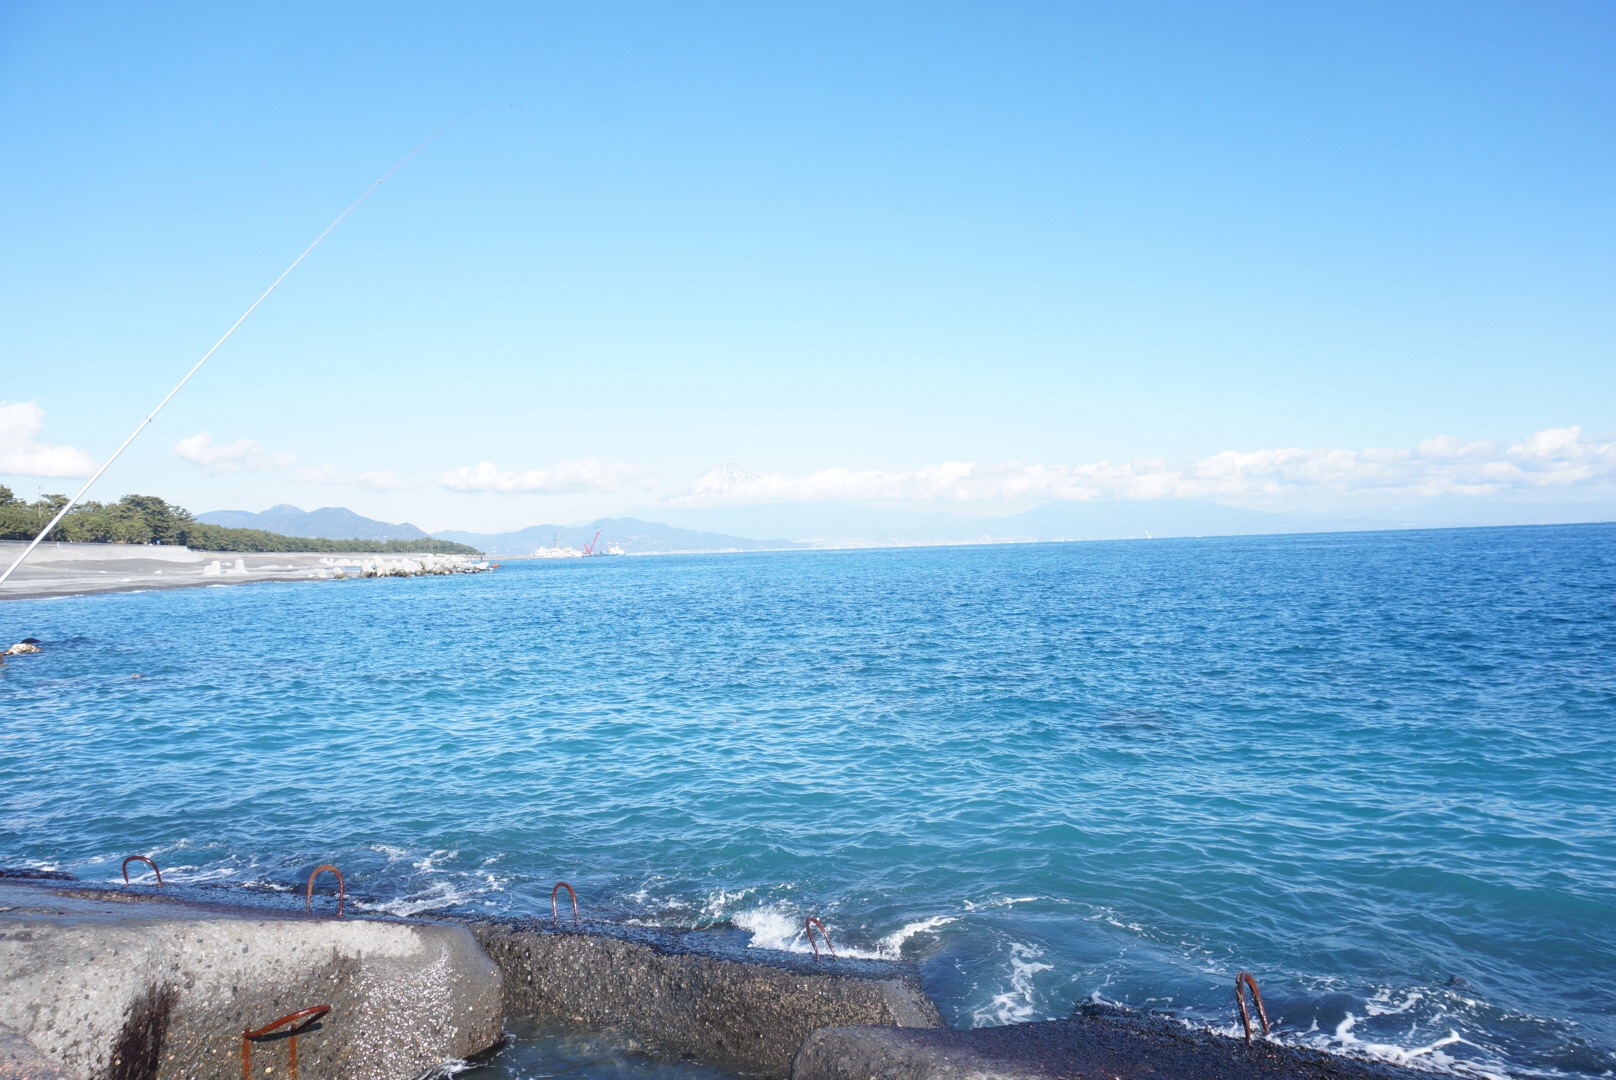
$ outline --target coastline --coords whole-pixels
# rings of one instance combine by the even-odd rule
[[[259,583],[325,580],[364,575],[363,564],[401,565],[426,559],[464,558],[460,557],[387,555],[374,552],[276,552],[254,553],[200,551],[181,546],[48,542],[42,543],[0,588],[0,600],[55,598],[96,594]],[[7,566],[27,545],[20,541],[0,541],[0,558]]]

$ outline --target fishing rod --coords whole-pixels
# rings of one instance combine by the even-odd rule
[[[347,218],[396,172],[447,131],[472,115],[494,108],[511,108],[522,111],[517,105],[495,101],[464,113],[435,131],[401,158],[334,219],[280,274],[179,381],[67,503],[62,506],[50,521],[0,576],[1,586],[28,556],[59,523],[167,404],[287,277]]]

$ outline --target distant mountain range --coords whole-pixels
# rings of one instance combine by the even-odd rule
[[[1284,515],[1230,507],[1204,500],[1096,500],[1085,502],[1051,502],[1014,515],[991,517],[868,508],[838,504],[786,504],[694,509],[666,507],[644,508],[636,512],[689,528],[701,528],[730,534],[786,536],[809,546],[874,546],[1115,539],[1303,532],[1362,527],[1361,523],[1330,518]]]
[[[1231,508],[1202,500],[1052,502],[1019,514],[1001,517],[972,517],[949,513],[873,509],[839,504],[793,504],[701,509],[649,507],[639,512],[664,519],[660,522],[634,517],[603,518],[584,525],[543,524],[497,534],[445,529],[430,537],[468,544],[494,556],[528,555],[541,546],[584,547],[599,531],[601,547],[614,543],[632,554],[774,550],[801,547],[841,547],[1111,539],[1203,535],[1230,535],[1327,530],[1352,524]],[[406,540],[429,538],[427,533],[412,524],[378,521],[338,506],[306,511],[286,503],[261,512],[217,511],[196,515],[199,521],[230,527],[259,529],[291,536],[337,539]]]
[[[604,518],[579,526],[545,524],[494,534],[447,530],[430,537],[467,544],[495,556],[531,555],[536,548],[557,545],[582,549],[599,531],[601,548],[614,543],[631,554],[775,550],[793,548],[888,546],[1245,535],[1389,528],[1611,520],[1616,508],[1608,503],[1567,506],[1491,504],[1489,520],[1480,518],[1484,508],[1471,502],[1427,506],[1420,517],[1384,514],[1374,519],[1275,513],[1230,507],[1206,500],[1160,500],[1142,501],[1104,500],[1047,503],[1013,516],[977,517],[949,513],[873,509],[842,504],[780,504],[715,508],[643,507],[634,516]],[[257,528],[292,536],[336,539],[407,540],[428,538],[417,526],[371,520],[344,508],[323,508],[309,513],[284,503],[261,513],[220,511],[197,515],[199,521],[231,527]],[[708,487],[747,481],[745,471],[727,467]]]
[[[848,547],[1110,539],[1207,535],[1233,535],[1327,530],[1356,524],[1238,509],[1200,500],[1053,502],[1007,517],[974,517],[948,513],[873,509],[840,504],[787,504],[697,509],[655,506],[638,511],[645,516],[603,518],[583,525],[543,524],[497,534],[445,529],[430,537],[467,544],[495,556],[531,555],[537,548],[555,545],[580,549],[599,533],[601,548],[614,543],[631,554],[775,550],[802,547]],[[337,539],[406,540],[429,538],[427,533],[412,524],[378,521],[338,506],[306,511],[284,503],[263,512],[218,511],[197,515],[199,521],[230,527],[255,528],[291,536]],[[719,480],[731,482],[751,475],[737,469]]]
[[[433,537],[471,545],[493,555],[529,555],[537,548],[557,546],[581,549],[599,532],[601,549],[613,542],[630,554],[768,550],[802,546],[785,540],[761,540],[668,525],[631,518],[603,518],[582,526],[538,525],[507,533],[487,534],[449,530],[435,533]]]
[[[537,525],[510,532],[489,534],[450,530],[433,534],[431,538],[468,544],[494,556],[530,555],[538,547],[556,544],[580,549],[599,532],[601,549],[614,542],[626,552],[637,554],[655,553],[765,550],[800,546],[784,540],[759,540],[627,518],[604,518],[582,526]],[[260,513],[244,511],[216,511],[195,515],[198,521],[233,528],[253,528],[295,537],[312,538],[386,540],[428,539],[428,533],[409,523],[394,524],[362,516],[346,508],[328,507],[309,512],[283,503]]]
[[[392,524],[361,516],[346,508],[328,507],[308,512],[288,504],[280,504],[260,513],[241,511],[215,511],[196,515],[196,520],[225,527],[258,529],[289,536],[311,538],[386,540],[415,540],[428,538],[428,534],[410,523]]]

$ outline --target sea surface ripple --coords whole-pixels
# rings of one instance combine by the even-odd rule
[[[172,878],[296,887],[316,862],[340,863],[362,907],[395,913],[545,911],[552,882],[570,880],[589,911],[648,922],[741,928],[760,946],[803,949],[802,918],[822,917],[840,950],[912,959],[950,1022],[969,1026],[1064,1015],[1090,997],[1173,1010],[1192,1022],[1234,1031],[1233,975],[1251,969],[1286,1040],[1473,1074],[1611,1076],[1616,1058],[1616,526],[1576,526],[1249,538],[518,562],[490,575],[192,589],[0,604],[0,636],[43,638],[46,650],[0,667],[0,859],[114,881],[124,854],[152,853]]]

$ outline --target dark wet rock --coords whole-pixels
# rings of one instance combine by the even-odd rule
[[[734,947],[704,933],[604,925],[563,933],[542,922],[477,924],[475,933],[504,976],[507,1012],[553,1025],[623,1032],[659,1055],[686,1055],[748,1073],[784,1078],[803,1039],[816,1029],[830,1025],[871,1024],[936,1027],[943,1021],[909,965],[879,961],[815,959],[805,955]]]
[[[67,881],[73,881],[77,879],[67,872],[29,868],[0,867],[0,879]]]
[[[1191,1028],[1167,1016],[1136,1014],[1110,1006],[1066,1019],[960,1031],[861,1027],[826,1028],[809,1035],[793,1061],[790,1080],[1165,1080],[1261,1080],[1405,1080],[1422,1075],[1406,1069],[1260,1041],[1250,1048],[1241,1040]]]

